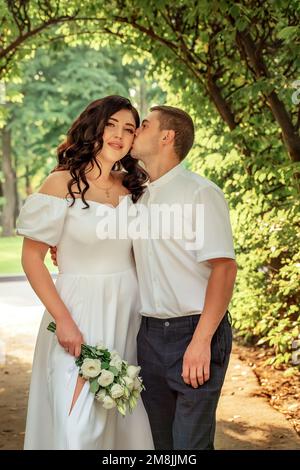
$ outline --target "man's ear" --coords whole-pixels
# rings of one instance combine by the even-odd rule
[[[173,130],[167,130],[165,131],[164,132],[163,143],[168,143],[168,144],[174,141],[175,137],[175,131]]]

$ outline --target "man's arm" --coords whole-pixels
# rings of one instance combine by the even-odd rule
[[[184,355],[182,376],[185,383],[192,385],[195,389],[209,379],[210,373],[211,343],[212,338],[226,311],[232,296],[237,270],[237,265],[234,259],[226,258],[208,260],[212,267],[212,271],[208,283],[205,299],[204,307],[192,339]]]

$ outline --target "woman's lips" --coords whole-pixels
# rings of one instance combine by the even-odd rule
[[[117,150],[121,150],[123,147],[123,145],[115,143],[108,143],[108,145]]]

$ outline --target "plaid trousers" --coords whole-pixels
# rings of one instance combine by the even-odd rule
[[[141,374],[146,390],[142,392],[142,399],[149,418],[155,449],[160,450],[192,449],[193,450],[214,449],[214,439],[216,420],[216,409],[227,369],[232,345],[232,333],[229,318],[230,312],[226,312],[213,337],[211,344],[210,379],[196,389],[184,383],[181,375],[184,353],[192,338],[199,319],[199,315],[183,316],[166,320],[152,317],[142,317],[141,325],[137,338],[137,345],[138,363],[141,367]]]

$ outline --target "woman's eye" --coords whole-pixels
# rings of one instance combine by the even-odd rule
[[[131,134],[134,134],[135,131],[131,129],[124,129],[127,131]]]
[[[108,121],[107,126],[114,126],[114,123],[110,122],[109,123]]]

